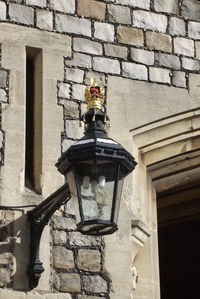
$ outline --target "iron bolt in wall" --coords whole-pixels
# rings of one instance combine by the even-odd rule
[[[66,178],[67,183],[58,190],[38,206],[29,212],[29,216],[31,227],[31,248],[29,272],[31,289],[37,286],[40,277],[44,269],[39,258],[39,245],[42,232],[45,226],[52,215],[59,207],[71,198],[73,202],[77,223],[77,228],[82,234],[101,235],[111,234],[118,229],[117,223],[124,177],[134,170],[136,163],[134,157],[118,143],[112,139],[108,137],[106,131],[109,125],[109,119],[103,106],[104,100],[104,90],[103,86],[98,86],[95,79],[91,79],[91,85],[86,87],[85,96],[88,109],[81,119],[85,125],[85,132],[83,137],[72,145],[67,151],[63,153],[56,165],[57,168]]]

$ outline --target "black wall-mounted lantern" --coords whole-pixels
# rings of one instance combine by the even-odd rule
[[[135,167],[136,163],[132,155],[127,151],[118,143],[107,136],[106,130],[109,125],[109,119],[103,107],[104,99],[104,90],[103,86],[98,86],[95,79],[92,79],[91,85],[86,88],[85,97],[88,109],[81,119],[85,125],[85,132],[83,137],[72,145],[61,157],[56,165],[59,171],[66,176],[67,183],[29,213],[29,217],[31,225],[31,254],[29,271],[30,279],[30,288],[36,287],[41,274],[44,270],[39,259],[39,245],[42,231],[55,210],[72,197],[76,215],[78,230],[84,234],[97,235],[104,235],[113,233],[118,229],[117,224],[122,189],[124,177],[128,175]]]

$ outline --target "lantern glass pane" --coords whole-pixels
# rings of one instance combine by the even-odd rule
[[[98,161],[86,161],[77,164],[76,172],[77,170],[77,179],[80,190],[80,203],[82,207],[82,221],[92,220],[96,220],[96,219],[104,221],[110,221],[111,217],[112,204],[114,187],[115,180],[116,174],[116,164],[109,160],[102,160]]]
[[[118,181],[116,181],[117,186],[115,198],[113,202],[114,205],[113,210],[114,215],[113,222],[117,224],[118,220],[119,211],[121,199],[123,185],[125,174],[126,173],[124,167],[121,165],[119,166]]]
[[[78,200],[77,187],[75,178],[75,174],[73,170],[71,170],[67,175],[67,182],[68,180],[71,195],[71,199],[72,207],[74,211],[76,217],[76,221],[79,222],[80,222],[81,218],[80,217],[79,204]]]

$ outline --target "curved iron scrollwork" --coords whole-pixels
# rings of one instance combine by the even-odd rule
[[[29,288],[31,289],[35,288],[38,284],[39,280],[44,269],[40,260],[39,255],[39,249],[41,236],[44,228],[48,223],[50,218],[59,207],[67,202],[71,197],[68,183],[66,183],[37,206],[32,210],[28,212],[28,217],[30,224],[30,263],[28,271],[29,279]]]

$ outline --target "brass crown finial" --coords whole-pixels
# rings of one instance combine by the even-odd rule
[[[105,91],[104,93],[104,88],[101,84],[100,87],[97,83],[97,82],[96,78],[91,78],[91,84],[86,87],[85,92],[85,98],[87,105],[88,110],[94,108],[102,110],[103,105],[104,101],[104,97]]]

